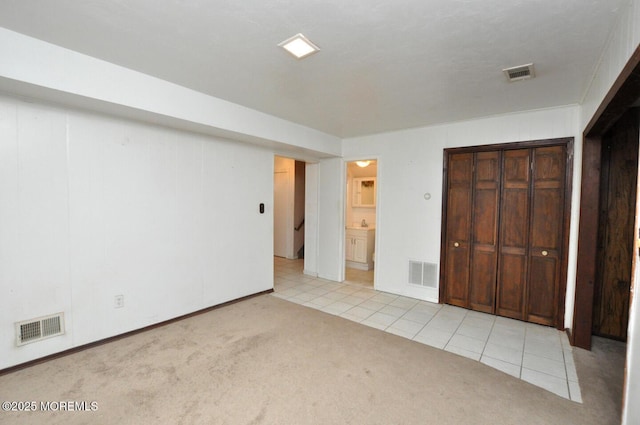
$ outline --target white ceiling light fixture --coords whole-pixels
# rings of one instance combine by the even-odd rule
[[[356,165],[359,167],[364,168],[370,165],[371,161],[367,160],[363,161],[356,161]]]
[[[319,51],[319,47],[317,46],[304,36],[304,35],[300,33],[278,44],[278,46],[283,48],[299,60]]]

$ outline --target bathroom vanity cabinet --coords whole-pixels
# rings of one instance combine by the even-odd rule
[[[346,229],[346,238],[345,251],[346,267],[364,270],[369,270],[373,269],[373,258],[375,235],[375,229],[363,227],[358,228],[352,227]]]

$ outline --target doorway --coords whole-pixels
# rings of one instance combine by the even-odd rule
[[[277,156],[274,160],[274,256],[290,259],[297,259],[304,258],[305,191],[305,163],[293,159]]]
[[[574,314],[570,338],[572,345],[589,350],[592,345],[592,335],[594,327],[595,287],[598,260],[598,236],[594,229],[598,229],[601,216],[600,211],[601,189],[601,165],[604,142],[610,129],[616,126],[628,111],[637,106],[640,99],[640,79],[636,78],[640,71],[640,47],[638,47],[621,72],[584,130],[580,208],[580,221],[579,225]],[[623,422],[633,407],[629,402],[636,399],[637,388],[631,384],[637,374],[638,366],[633,360],[633,355],[640,332],[636,331],[627,336],[627,352],[622,399],[623,409]],[[632,273],[631,272],[630,293],[637,286],[639,253],[634,250],[630,260]],[[635,199],[634,209],[637,217],[640,203],[640,187],[636,186],[634,195]],[[640,233],[638,218],[636,218],[630,237],[634,240]],[[637,313],[632,306],[629,311],[631,318],[631,330],[638,322]],[[633,304],[637,307],[637,298]]]
[[[593,230],[599,228],[601,213],[600,209],[601,191],[601,176],[602,146],[607,134],[629,110],[638,105],[640,97],[640,79],[636,78],[640,71],[640,46],[631,57],[616,79],[609,92],[585,128],[583,135],[582,172],[576,277],[575,300],[573,322],[570,336],[572,345],[589,350],[594,327],[595,288],[598,260],[598,232]],[[630,261],[633,268],[636,262],[635,254]],[[636,236],[637,228],[630,233],[632,238]],[[634,278],[632,274],[631,283],[631,293],[633,290]],[[636,189],[635,196],[640,193]]]
[[[373,159],[363,159],[346,163],[345,236],[345,280],[350,283],[358,284],[369,287],[374,288],[376,215],[377,207],[377,161]]]
[[[628,325],[633,256],[635,207],[638,169],[638,141],[640,136],[639,127],[640,114],[636,107],[626,112],[602,138],[600,177],[600,213],[598,229],[598,242],[594,291],[593,318],[592,333],[597,335],[626,342]]]

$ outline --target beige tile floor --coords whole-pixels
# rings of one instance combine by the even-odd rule
[[[338,283],[302,274],[304,260],[291,260],[275,257],[274,262],[275,281],[274,296],[388,332],[478,361],[573,401],[582,402],[580,389],[570,344],[565,333],[551,328],[441,304],[437,304],[373,290],[373,273],[347,269],[346,282]]]

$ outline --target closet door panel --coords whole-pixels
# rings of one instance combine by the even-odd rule
[[[531,247],[534,248],[558,250],[561,246],[563,217],[562,213],[564,200],[563,198],[562,187],[547,188],[538,186],[534,188],[531,234],[530,233]]]
[[[495,304],[495,293],[497,269],[497,254],[498,214],[500,178],[500,160],[501,156],[499,151],[481,152],[476,154],[473,199],[471,271],[469,304],[472,309],[489,313],[493,313]]]
[[[450,155],[448,163],[447,215],[446,236],[446,258],[445,271],[446,285],[445,302],[462,307],[468,307],[469,289],[469,272],[472,199],[473,167],[473,153]]]
[[[524,307],[524,293],[526,274],[526,257],[519,252],[516,251],[512,253],[502,250],[500,257],[500,267],[499,271],[500,283],[497,288],[497,293],[496,314],[511,318],[522,319]]]
[[[496,309],[496,314],[519,319],[524,318],[524,304],[526,289],[529,218],[530,152],[527,148],[517,150],[508,150],[504,152],[502,180],[502,202],[500,206],[500,238]]]
[[[556,287],[558,263],[557,258],[552,258],[532,255],[530,262],[530,266],[531,272],[528,284],[528,290],[529,294],[528,299],[527,314],[526,321],[550,326],[554,324],[554,320],[556,309]]]
[[[473,267],[471,275],[470,296],[470,308],[481,312],[494,313],[495,288],[496,276],[496,252],[484,252],[479,249],[473,250]]]
[[[502,209],[501,236],[501,247],[504,249],[518,249],[521,254],[525,254],[528,238],[528,219],[529,215],[528,208],[528,189],[518,185],[505,185],[502,200],[503,205]]]
[[[554,146],[553,147],[537,148],[533,150],[532,215],[530,233],[530,264],[529,281],[527,297],[527,311],[526,320],[547,325],[553,325],[555,321],[560,273],[560,264],[563,235],[565,159],[564,146]]]

